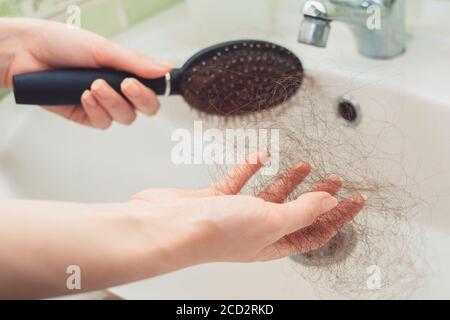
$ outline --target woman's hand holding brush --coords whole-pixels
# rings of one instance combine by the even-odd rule
[[[173,66],[167,62],[153,60],[137,52],[119,46],[97,35],[81,29],[72,29],[61,23],[52,22],[34,19],[10,18],[0,18],[0,87],[12,88],[12,76],[23,73],[46,70],[56,68],[76,67],[83,68],[110,68],[129,72],[145,78],[156,78],[165,75]],[[131,78],[122,82],[121,89],[127,100],[110,87],[104,80],[100,79],[92,83],[90,90],[86,90],[81,98],[82,107],[71,105],[60,107],[45,107],[50,111],[78,123],[101,129],[106,129],[115,121],[122,124],[130,124],[136,119],[136,110],[150,116],[155,114],[159,107],[158,99],[154,93],[135,79]]]

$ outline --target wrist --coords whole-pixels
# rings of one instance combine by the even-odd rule
[[[102,205],[95,205],[101,225],[105,226],[105,234],[111,235],[109,239],[110,249],[118,268],[123,268],[125,272],[131,271],[133,273],[122,275],[129,281],[139,280],[156,276],[205,262],[201,248],[200,231],[198,226],[176,213],[186,213],[186,208],[176,212],[166,208],[138,201],[132,201],[125,203]]]

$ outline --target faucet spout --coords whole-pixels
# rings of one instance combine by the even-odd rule
[[[331,21],[337,21],[344,22],[350,26],[355,36],[358,45],[358,49],[361,54],[368,57],[376,59],[383,59],[392,58],[401,54],[405,51],[406,32],[405,31],[405,0],[322,0],[318,1],[306,1],[303,10],[303,17],[298,37],[298,42],[319,47],[326,47],[331,28]]]

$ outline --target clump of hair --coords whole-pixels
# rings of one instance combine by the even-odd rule
[[[425,204],[414,191],[416,186],[413,177],[403,174],[401,147],[402,133],[389,121],[367,117],[358,128],[347,126],[337,119],[335,108],[336,101],[307,77],[299,93],[286,104],[269,111],[237,118],[208,117],[207,122],[211,127],[232,128],[275,128],[280,130],[280,174],[299,160],[307,162],[312,166],[311,174],[290,196],[290,200],[309,190],[312,184],[334,174],[343,178],[344,184],[337,197],[341,199],[355,193],[363,194],[368,198],[365,208],[352,223],[344,227],[338,235],[318,250],[292,257],[293,266],[302,277],[313,283],[319,296],[327,298],[335,297],[364,299],[371,298],[405,298],[410,296],[420,287],[423,276],[422,268],[425,262],[422,254],[420,233],[410,221]],[[278,177],[257,175],[243,192],[255,195],[266,185]],[[397,152],[384,149],[382,142],[393,140],[401,144],[394,148]],[[379,287],[371,282],[373,276],[379,276]],[[217,173],[222,174],[228,168],[220,167]]]

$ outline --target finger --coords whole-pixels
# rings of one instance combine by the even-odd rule
[[[172,63],[164,61],[152,59],[143,54],[123,47],[109,41],[105,41],[102,46],[99,46],[96,51],[96,59],[99,65],[133,73],[139,76],[149,78],[155,78],[163,76],[171,70],[174,66]]]
[[[131,78],[127,78],[122,82],[121,87],[123,93],[125,94],[136,109],[149,116],[151,116],[157,113],[159,109],[159,103],[157,98],[154,92],[145,86],[135,79]]]
[[[337,199],[325,192],[311,192],[303,194],[295,200],[293,201],[282,204],[266,203],[269,207],[269,218],[279,233],[280,238],[297,230],[302,229],[310,225],[322,214],[335,208],[338,203]]]
[[[61,116],[71,121],[84,125],[91,126],[91,124],[88,116],[84,109],[80,106],[76,105],[67,105],[63,106],[42,106],[43,109]]]
[[[321,191],[326,192],[334,196],[342,187],[343,181],[340,177],[335,175],[331,175],[322,181],[318,182],[319,183],[314,184],[311,190],[312,192],[316,192]]]
[[[136,118],[136,114],[134,108],[118,93],[111,87],[109,85],[106,81],[101,79],[94,81],[91,87],[91,91],[96,99],[102,107],[106,110],[113,120],[123,124],[128,125],[132,123]]]
[[[308,175],[311,169],[310,165],[304,162],[299,162],[292,168],[286,172],[265,188],[258,196],[266,201],[271,202],[278,203],[282,203]]]
[[[242,188],[245,184],[262,166],[268,159],[269,155],[268,150],[258,153],[252,154],[245,159],[245,163],[236,166],[229,172],[216,184],[212,187],[198,190],[163,189],[152,189],[148,191],[144,191],[134,196],[132,199],[139,200],[150,197],[158,199],[176,196],[179,197],[192,197],[197,198],[204,197],[208,197],[216,195],[233,195],[239,193]]]
[[[63,117],[67,119],[72,120],[71,117],[79,106],[73,105],[67,105],[65,106],[42,106],[42,108],[52,113],[54,113]]]
[[[251,155],[246,158],[244,163],[236,166],[221,179],[218,183],[211,187],[211,189],[215,194],[220,193],[218,194],[233,195],[239,193],[244,186],[250,179],[264,164],[268,159],[270,155],[268,151],[262,151]]]
[[[336,208],[325,214],[318,217],[316,221],[311,225],[294,233],[288,235],[284,237],[275,244],[280,258],[281,257],[305,253],[319,248],[332,239],[341,229],[345,225],[352,221],[364,207],[366,200],[364,196],[356,195],[342,201]]]
[[[86,90],[83,94],[81,98],[82,105],[88,117],[91,126],[100,129],[107,129],[112,124],[112,119],[108,113],[103,109],[90,91]]]

